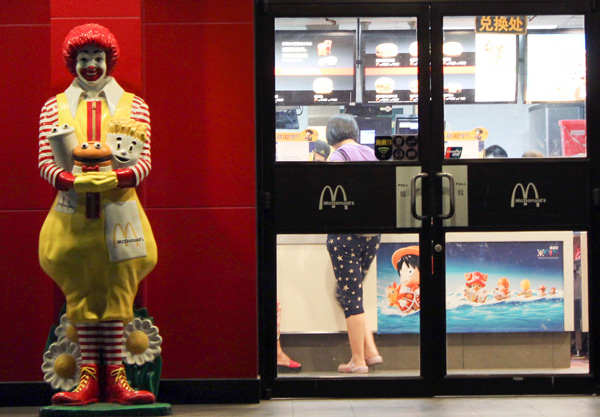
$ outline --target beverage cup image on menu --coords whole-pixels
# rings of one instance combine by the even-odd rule
[[[316,79],[315,79],[313,83],[313,89],[316,94],[330,94],[333,90],[333,82],[330,78],[324,77],[320,77]]]
[[[393,93],[395,87],[395,83],[393,79],[388,77],[381,77],[374,81],[375,90],[377,94],[389,94]]]
[[[398,47],[393,43],[381,43],[376,46],[375,51],[376,57],[383,58],[393,58],[397,56],[398,52]]]
[[[318,44],[317,47],[318,56],[327,56],[331,54],[331,50],[332,42],[331,40],[324,40],[323,42]]]

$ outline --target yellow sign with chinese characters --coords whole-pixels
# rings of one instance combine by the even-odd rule
[[[487,139],[488,135],[488,129],[479,127],[469,131],[444,131],[444,138],[446,141],[453,140],[483,140]]]
[[[314,142],[318,139],[319,135],[317,130],[312,128],[308,128],[300,132],[276,132],[276,141],[301,141]]]
[[[520,34],[522,35],[527,34],[527,16],[476,16],[476,33],[511,34]]]

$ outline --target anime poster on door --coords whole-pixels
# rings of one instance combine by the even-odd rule
[[[448,333],[544,332],[559,332],[565,329],[563,241],[520,241],[516,242],[449,242],[446,246],[446,320]],[[414,271],[404,262],[397,262],[410,244],[383,243],[378,254],[378,333],[417,333],[419,329],[420,313],[420,290],[415,286]],[[412,279],[408,278],[412,270]]]
[[[418,265],[418,243],[381,243],[377,258],[377,299],[378,333],[418,333],[420,326],[420,273]]]

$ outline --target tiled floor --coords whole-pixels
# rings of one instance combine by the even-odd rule
[[[210,416],[215,417],[243,416],[310,417],[469,417],[497,417],[501,416],[516,417],[600,417],[600,397],[594,396],[536,396],[534,397],[489,397],[410,399],[338,399],[331,400],[321,399],[303,399],[263,401],[259,404],[229,405],[172,405],[173,416],[188,417]],[[37,416],[39,409],[31,407],[23,408],[0,408],[0,416]]]

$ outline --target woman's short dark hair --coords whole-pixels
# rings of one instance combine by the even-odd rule
[[[332,146],[346,139],[352,139],[358,142],[359,140],[359,130],[357,122],[352,116],[346,114],[342,114],[331,117],[328,122],[326,128],[326,134],[327,142]]]

